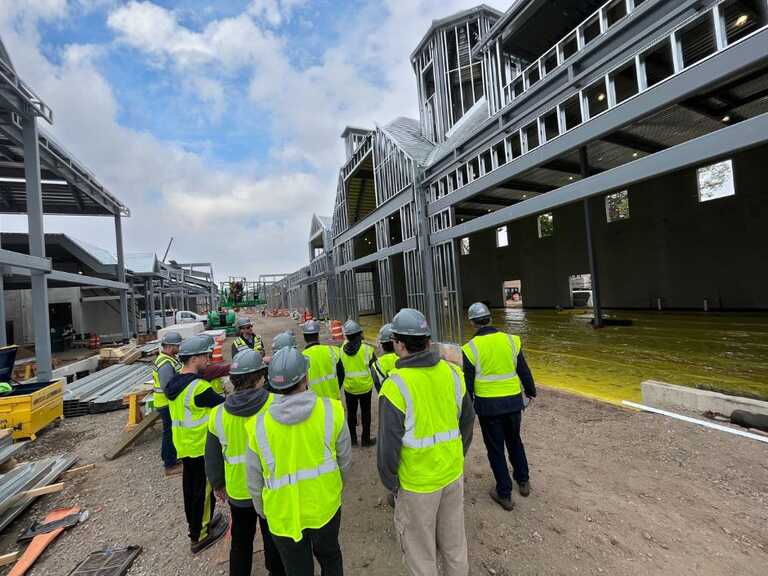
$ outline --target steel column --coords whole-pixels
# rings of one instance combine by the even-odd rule
[[[37,120],[34,116],[23,119],[23,140],[29,240],[29,255],[45,259],[45,242],[40,167],[40,157]],[[36,361],[37,365],[37,381],[42,382],[50,381],[52,377],[50,326],[47,281],[44,271],[31,270],[31,290]]]
[[[160,279],[160,304],[162,312],[161,311],[162,320],[162,324],[164,328],[167,326],[166,317],[166,301],[165,296],[166,298],[165,290],[164,281]]]
[[[122,283],[126,283],[123,242],[121,216],[119,213],[114,215],[115,223],[115,231],[117,255],[118,264],[117,269],[118,277],[118,281]],[[127,293],[124,291],[120,291],[120,304],[121,326],[122,333],[124,341],[130,339],[130,331],[128,319],[128,310]]]
[[[594,242],[592,226],[591,203],[591,198],[585,198],[583,201],[585,228],[590,271],[594,315],[593,326],[598,329],[603,326],[602,310],[600,296],[600,289],[597,251]],[[579,150],[579,160],[581,176],[585,179],[591,177],[587,148],[583,145]]]

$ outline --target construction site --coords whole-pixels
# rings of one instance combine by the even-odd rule
[[[182,477],[163,470],[158,363],[175,334],[182,342],[210,338],[208,357],[224,398],[237,393],[234,355],[253,348],[268,365],[278,352],[275,338],[291,331],[298,351],[310,350],[316,321],[318,343],[332,347],[333,375],[353,325],[378,357],[387,354],[382,330],[404,309],[419,310],[430,328],[430,350],[466,373],[469,343],[490,326],[519,340],[538,393],[520,392],[526,403],[522,427],[533,489],[507,510],[494,497],[490,447],[479,417],[463,462],[463,508],[470,574],[764,575],[768,559],[768,194],[760,176],[768,150],[768,0],[517,0],[501,11],[483,4],[455,13],[436,14],[409,56],[420,117],[372,118],[370,127],[338,126],[345,153],[332,206],[317,205],[301,244],[307,262],[294,272],[266,270],[256,276],[216,276],[217,262],[174,260],[173,238],[164,253],[131,252],[121,229],[132,211],[87,167],[44,132],[54,113],[18,74],[0,38],[0,213],[27,217],[28,233],[0,231],[0,379],[0,467],[0,574],[62,576],[237,574],[230,561],[231,531],[203,551],[191,554]],[[339,538],[347,575],[413,575],[375,449],[356,446],[356,415],[350,466],[344,473]],[[45,215],[99,216],[114,221],[114,239],[100,247],[70,234],[45,232]],[[371,403],[374,436],[385,437],[382,411],[386,374]],[[268,574],[265,545],[254,539],[253,574]],[[484,325],[469,317],[479,303],[488,310]],[[227,518],[229,507],[219,499],[215,509]]]

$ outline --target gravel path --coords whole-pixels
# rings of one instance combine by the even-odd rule
[[[533,494],[527,499],[518,498],[516,511],[505,512],[486,497],[492,480],[478,427],[466,465],[466,522],[473,575],[595,574],[618,575],[765,575],[768,559],[768,446],[652,415],[631,412],[545,388],[532,409],[526,413],[524,432],[532,473]],[[92,514],[86,523],[68,530],[48,549],[29,574],[35,576],[65,576],[88,552],[111,546],[139,545],[144,548],[129,575],[196,576],[228,573],[225,541],[196,557],[189,555],[179,477],[165,479],[159,459],[160,426],[147,432],[135,446],[114,462],[104,462],[102,455],[117,439],[128,414],[122,412],[70,419],[46,431],[20,455],[21,461],[74,450],[82,464],[96,462],[96,467],[66,479],[64,492],[41,498],[0,537],[0,554],[16,549],[15,536],[55,507],[78,505]],[[396,576],[405,574],[375,464],[375,450],[356,449],[344,496],[342,539],[347,575]],[[275,333],[295,324],[286,319],[256,320],[267,345]],[[259,552],[253,574],[265,574]]]

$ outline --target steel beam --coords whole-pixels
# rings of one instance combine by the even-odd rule
[[[30,256],[40,259],[45,259],[44,223],[40,169],[39,135],[36,116],[23,118],[23,139],[28,221],[29,251]],[[37,381],[42,382],[51,381],[52,373],[50,326],[47,282],[44,271],[31,269],[31,295],[33,314],[33,323],[37,369]]]
[[[384,248],[367,256],[355,260],[341,266],[334,268],[337,273],[375,263],[380,259],[405,252],[417,248],[417,243],[416,238],[412,238],[401,243],[391,247]]]
[[[7,346],[6,325],[5,301],[4,286],[4,281],[5,267],[0,263],[0,347]],[[2,239],[0,233],[0,250],[2,250]]]
[[[373,226],[378,221],[389,216],[414,199],[413,186],[408,190],[402,192],[384,203],[363,219],[355,224],[333,239],[334,247],[339,245],[356,236]]]
[[[594,242],[592,225],[591,204],[591,198],[587,197],[583,201],[585,229],[587,244],[588,258],[590,270],[594,317],[593,326],[598,329],[603,326],[600,292],[598,261],[598,257]],[[592,175],[589,165],[587,148],[584,146],[579,149],[579,162],[582,178],[587,179]]]
[[[690,97],[726,80],[754,69],[768,60],[768,30],[763,30],[735,45],[672,77],[660,84],[611,109],[597,117],[586,122],[553,140],[474,181],[429,205],[429,214],[433,215],[456,203],[468,200],[474,195],[499,186],[511,187],[505,183],[531,169],[539,167],[577,149],[588,142],[599,139]]]
[[[612,190],[619,190],[638,183],[697,165],[764,144],[768,141],[768,112],[756,117],[678,145],[657,154],[644,157],[632,162],[560,188],[550,193],[532,198],[473,220],[430,235],[430,244],[434,245],[508,223],[516,220],[552,210],[590,197],[600,195]]]
[[[121,213],[114,214],[115,230],[116,248],[118,264],[117,269],[118,281],[125,285],[126,279],[123,243]],[[127,341],[130,337],[130,329],[128,319],[128,305],[126,292],[121,292],[120,297],[120,306],[121,328],[123,339]]]
[[[6,265],[44,273],[49,273],[52,269],[51,261],[47,258],[28,255],[0,248],[0,265]]]

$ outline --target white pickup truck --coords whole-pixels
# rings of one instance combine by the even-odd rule
[[[207,316],[190,311],[180,311],[166,310],[165,315],[165,326],[170,326],[176,324],[184,324],[197,322],[201,322],[207,326]],[[154,325],[153,332],[164,327],[162,313],[159,311],[154,314]],[[142,315],[141,321],[146,331],[146,314],[145,311]]]

